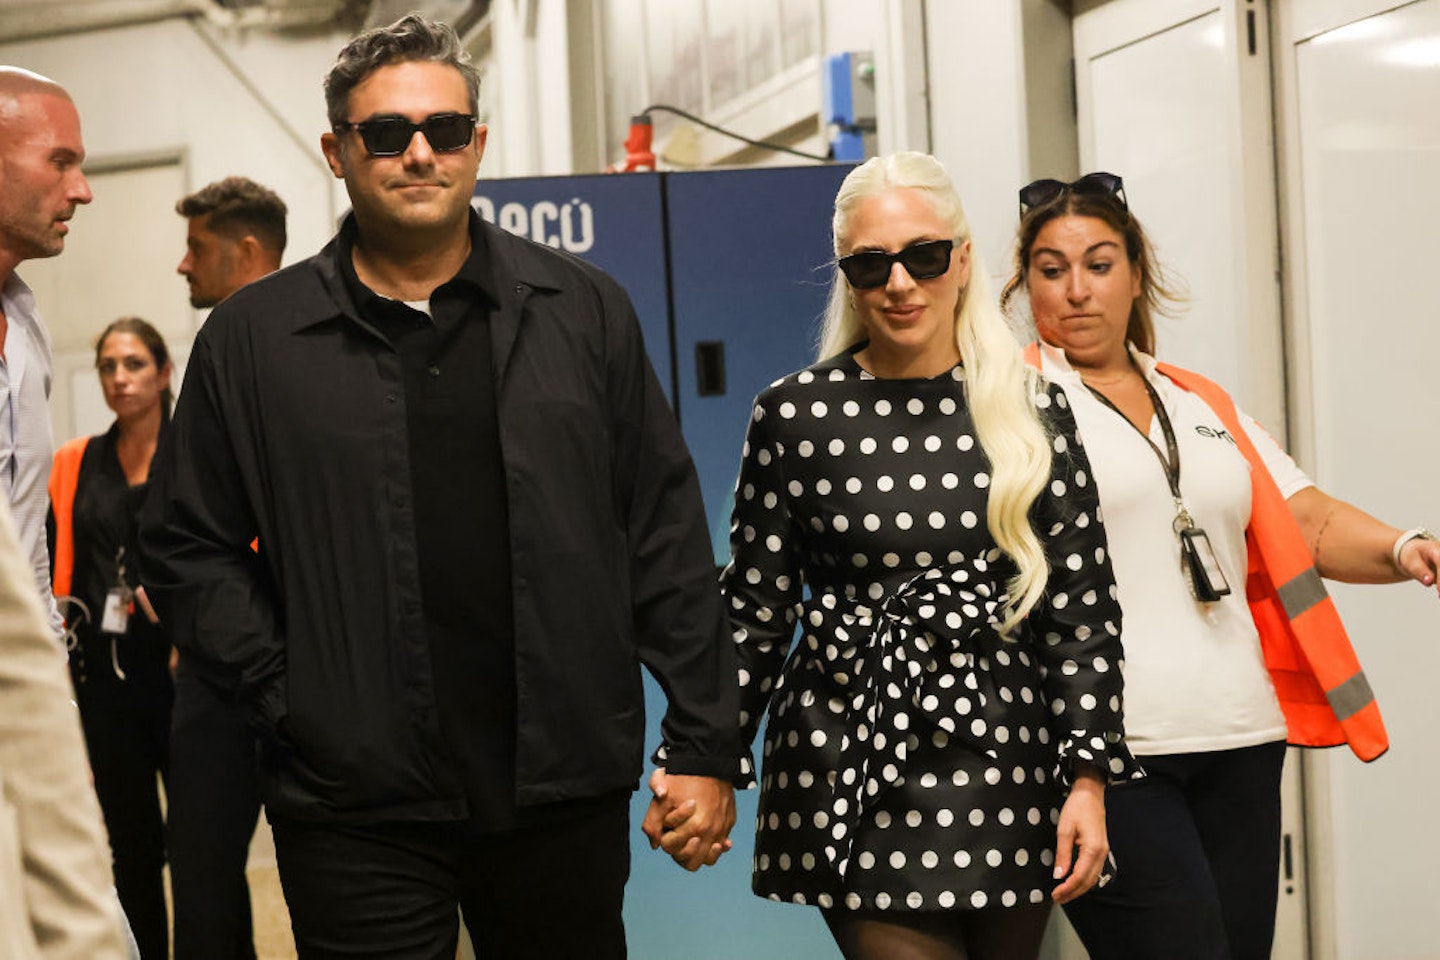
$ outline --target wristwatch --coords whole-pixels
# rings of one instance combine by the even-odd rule
[[[1423,527],[1416,527],[1405,531],[1399,535],[1392,548],[1392,563],[1399,572],[1404,572],[1400,565],[1400,557],[1404,546],[1414,539],[1436,541],[1437,537],[1429,531]]]

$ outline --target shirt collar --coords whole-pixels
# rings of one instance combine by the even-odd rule
[[[401,302],[377,294],[359,280],[353,265],[353,249],[358,229],[353,212],[345,217],[337,237],[337,261],[341,277],[355,306],[363,316],[372,317],[390,315],[392,311],[399,310],[409,314],[415,312]],[[498,285],[487,239],[478,214],[472,209],[469,214],[470,251],[466,259],[453,277],[436,287],[432,294],[453,284],[468,287],[481,296],[491,308],[499,305]]]
[[[1080,378],[1061,349],[1040,339],[1039,346],[1042,358],[1042,370],[1047,377],[1058,382],[1073,380],[1074,385],[1079,385]],[[1156,376],[1156,361],[1154,357],[1141,351],[1134,343],[1127,341],[1127,348],[1131,357],[1147,380],[1153,381]]]

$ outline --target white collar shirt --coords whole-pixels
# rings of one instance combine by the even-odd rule
[[[53,456],[53,439],[48,403],[52,378],[51,343],[38,311],[32,290],[13,272],[0,291],[0,305],[7,322],[3,358],[0,362],[0,485],[9,504],[20,544],[30,566],[52,628],[59,637],[64,626],[52,594],[46,526],[49,507],[48,482]]]
[[[1157,372],[1155,359],[1131,347],[1132,356],[1162,402],[1173,426],[1181,464],[1181,492],[1195,523],[1206,531],[1232,592],[1211,604],[1194,600],[1182,569],[1178,538],[1172,528],[1176,510],[1160,461],[1133,424],[1092,395],[1058,349],[1042,345],[1042,372],[1067,391],[1098,488],[1122,608],[1127,741],[1136,755],[1156,755],[1234,749],[1284,739],[1287,728],[1263,660],[1257,632],[1245,598],[1247,559],[1245,539],[1251,508],[1249,465],[1215,412],[1201,399]],[[1250,417],[1240,414],[1243,426],[1286,498],[1313,483]],[[1167,444],[1156,416],[1149,427],[1148,439],[1163,452]]]

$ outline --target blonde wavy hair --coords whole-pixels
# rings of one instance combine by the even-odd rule
[[[964,386],[979,442],[992,467],[986,520],[998,546],[1014,560],[1018,570],[1007,586],[1011,598],[999,631],[1007,637],[1037,603],[1045,590],[1049,571],[1043,548],[1029,520],[1029,510],[1049,481],[1052,463],[1052,444],[1033,401],[1039,386],[1037,373],[1023,361],[1021,351],[990,292],[987,274],[971,247],[969,284],[959,295],[955,315],[955,336],[965,374]],[[865,161],[845,178],[836,197],[832,227],[836,257],[850,252],[849,227],[851,218],[861,202],[890,190],[905,189],[920,192],[952,230],[957,248],[970,241],[971,233],[959,196],[941,163],[926,153],[904,152]],[[845,279],[836,267],[817,350],[820,360],[839,355],[869,337]]]

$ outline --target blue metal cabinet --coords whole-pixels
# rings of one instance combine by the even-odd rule
[[[753,397],[772,381],[811,362],[831,275],[830,221],[834,195],[849,166],[835,166],[519,179],[481,182],[474,203],[484,217],[514,232],[574,253],[605,269],[627,289],[639,317],[651,359],[676,411],[699,474],[717,565],[728,560],[728,527],[734,484]],[[643,783],[633,802],[632,869],[626,904],[627,935],[633,960],[834,960],[840,956],[815,909],[767,903],[749,892],[757,792],[738,794],[734,849],[716,866],[688,876],[663,854],[650,851],[638,828],[650,796]],[[650,745],[658,742],[664,696],[648,673],[645,678]]]

